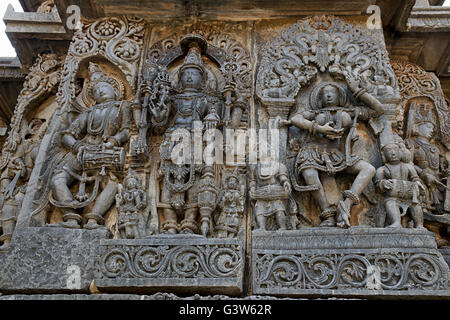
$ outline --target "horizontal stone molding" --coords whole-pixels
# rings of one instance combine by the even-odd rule
[[[95,285],[102,291],[145,291],[152,292],[164,290],[180,292],[189,291],[203,292],[213,290],[220,293],[237,294],[242,293],[242,287],[244,263],[243,245],[236,239],[209,239],[199,236],[186,236],[182,235],[169,237],[163,235],[140,240],[116,240],[100,241],[100,254],[98,262],[99,277],[95,281]]]

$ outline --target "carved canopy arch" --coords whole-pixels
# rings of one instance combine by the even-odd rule
[[[169,37],[154,44],[148,51],[144,65],[144,69],[150,69],[153,65],[157,65],[167,67],[183,57],[183,50],[179,43],[185,34],[189,33],[201,35],[207,41],[208,45],[205,51],[205,55],[220,67],[220,71],[226,84],[230,84],[234,85],[239,93],[245,97],[249,97],[251,88],[251,75],[252,67],[250,55],[241,43],[234,39],[231,35],[215,30],[200,30],[196,28],[185,32],[176,33]]]
[[[393,69],[398,80],[398,84],[401,96],[401,102],[399,108],[399,114],[400,118],[406,117],[407,105],[412,101],[410,100],[427,98],[432,101],[438,118],[438,131],[441,137],[441,141],[445,145],[447,149],[450,149],[450,111],[441,88],[439,80],[434,73],[425,71],[422,67],[413,63],[406,61],[393,61],[392,64]]]
[[[62,64],[60,58],[53,54],[39,55],[26,78],[22,89],[18,98],[17,102],[11,122],[11,131],[10,131],[0,159],[0,171],[4,168],[8,162],[9,156],[16,151],[18,137],[25,133],[20,132],[23,126],[24,117],[32,108],[56,92],[57,86],[60,80]]]
[[[85,60],[95,57],[101,57],[118,67],[125,76],[127,81],[132,85],[135,83],[141,54],[145,29],[145,23],[143,19],[136,19],[128,17],[109,17],[96,20],[90,20],[84,19],[82,28],[75,33],[69,49],[61,79],[61,83],[58,94],[59,112],[62,113],[68,109],[75,98],[75,80],[80,68],[80,63]]]
[[[350,72],[361,79],[361,86],[369,92],[376,94],[376,86],[383,86],[393,93],[397,90],[396,78],[390,65],[388,55],[384,47],[380,43],[352,25],[339,18],[325,15],[305,18],[292,25],[268,43],[262,57],[257,75],[256,90],[257,96],[261,99],[294,99],[301,88],[307,87],[318,74],[328,72],[337,79],[342,78],[343,71]]]

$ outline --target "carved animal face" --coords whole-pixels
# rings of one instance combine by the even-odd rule
[[[93,96],[94,100],[98,103],[102,103],[110,100],[114,100],[115,98],[115,93],[114,88],[108,83],[104,82],[101,82],[97,83],[93,90]]]
[[[334,107],[339,105],[339,94],[338,90],[334,86],[328,85],[323,88],[322,93],[322,105],[326,107]]]
[[[188,68],[182,71],[181,80],[181,84],[183,89],[191,88],[192,89],[198,89],[201,87],[202,81],[202,76],[199,70],[195,68]]]

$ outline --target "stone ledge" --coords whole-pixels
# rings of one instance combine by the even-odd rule
[[[335,228],[325,229],[305,229],[272,233],[262,232],[253,232],[252,253],[253,293],[261,294],[302,297],[332,296],[347,297],[395,297],[399,298],[414,297],[450,297],[450,289],[448,285],[448,266],[437,249],[433,235],[426,230],[355,227],[345,230]]]
[[[235,295],[242,293],[243,287],[243,273],[245,260],[243,246],[238,239],[209,239],[199,236],[166,236],[162,235],[140,240],[104,240],[100,242],[100,254],[97,267],[99,276],[94,281],[95,286],[102,292],[150,292],[165,291],[185,293],[194,290],[200,293],[217,293]]]
[[[332,228],[307,228],[298,230],[276,231],[278,232],[256,231],[252,231],[252,249],[285,250],[312,249],[351,249],[355,248],[362,249],[395,248],[421,248],[438,249],[433,234],[427,230],[388,228],[356,227],[352,227],[348,229]],[[276,241],[280,239],[285,239],[282,241]]]
[[[11,246],[8,252],[0,254],[0,293],[22,293],[89,292],[89,288],[94,277],[95,267],[95,261],[97,257],[98,243],[100,238],[107,238],[111,235],[108,230],[101,230],[93,231],[82,229],[74,229],[39,227],[31,227],[22,229],[16,229]]]

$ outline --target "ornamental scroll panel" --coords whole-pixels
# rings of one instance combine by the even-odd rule
[[[354,252],[342,250],[337,250],[332,253],[323,251],[282,254],[275,252],[255,253],[255,283],[257,287],[256,291],[261,293],[267,290],[280,293],[292,291],[291,293],[307,290],[345,290],[349,288],[356,290],[447,290],[447,281],[444,274],[445,270],[438,255],[431,255],[427,252],[407,250],[390,250],[380,254],[379,250],[367,250],[363,252]],[[378,275],[377,280],[372,279],[376,271]]]
[[[137,19],[126,17],[112,17],[96,20],[84,20],[82,30],[76,31],[69,49],[69,53],[65,63],[62,79],[58,94],[60,111],[66,110],[74,100],[76,91],[75,78],[79,70],[80,64],[83,60],[90,59],[97,57],[102,57],[119,68],[125,76],[129,84],[133,87],[136,78],[144,40],[145,24],[144,19]],[[128,98],[130,97],[131,93],[129,93]]]
[[[389,63],[388,55],[384,47],[373,38],[364,34],[361,30],[339,18],[324,15],[311,17],[299,21],[288,28],[279,36],[268,43],[262,56],[256,82],[256,95],[263,100],[269,98],[293,100],[301,89],[307,87],[319,74],[328,71],[337,79],[341,78],[344,71],[350,72],[355,76],[361,77],[361,86],[370,93],[379,96],[389,95],[395,96],[397,89],[397,82],[393,71]]]

